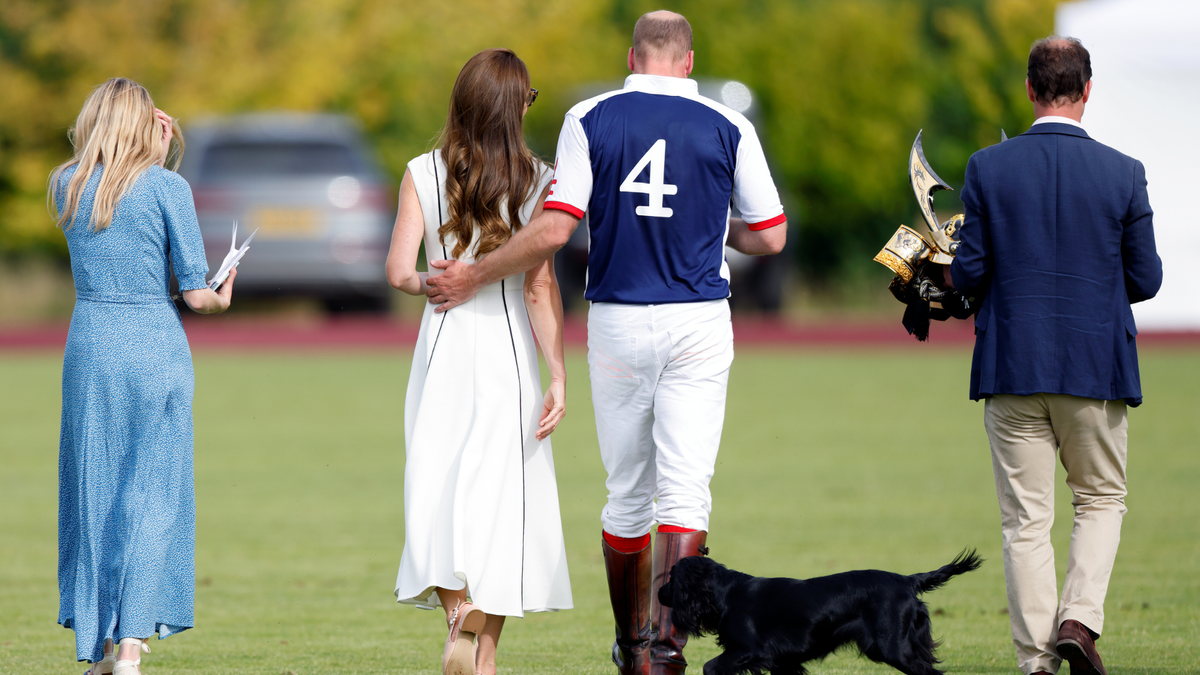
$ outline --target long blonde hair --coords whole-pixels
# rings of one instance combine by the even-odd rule
[[[71,159],[54,169],[51,175],[48,201],[55,210],[61,192],[65,192],[64,205],[56,216],[56,226],[68,228],[75,224],[81,195],[98,165],[102,167],[102,173],[94,200],[90,222],[95,231],[101,231],[110,224],[117,204],[142,173],[151,166],[162,161],[173,169],[177,167],[184,148],[183,136],[177,124],[173,121],[174,140],[167,156],[163,157],[162,128],[155,114],[155,106],[148,92],[142,85],[124,77],[114,77],[95,88],[86,100],[74,124],[67,132],[75,152]],[[78,167],[65,186],[60,185],[61,174],[73,165]]]
[[[447,234],[454,234],[453,257],[458,258],[472,242],[474,225],[479,227],[480,235],[475,257],[481,257],[504,244],[521,225],[519,212],[536,189],[544,164],[527,148],[522,129],[522,115],[531,90],[529,74],[524,62],[509,49],[489,49],[476,54],[462,68],[453,87],[448,118],[441,135],[441,154],[447,169],[445,188],[450,219],[439,228],[439,237],[444,245]],[[502,206],[507,212],[507,223],[501,212]]]

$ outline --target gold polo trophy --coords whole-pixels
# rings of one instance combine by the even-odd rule
[[[907,306],[903,319],[903,326],[921,342],[928,339],[930,320],[944,321],[950,317],[965,319],[975,313],[974,302],[951,289],[946,288],[941,267],[952,262],[957,252],[964,215],[958,214],[939,224],[933,205],[934,192],[953,189],[937,176],[923,154],[922,134],[919,130],[910,153],[908,167],[911,185],[927,228],[924,234],[903,224],[873,259],[892,270],[896,274],[888,288],[896,298]]]

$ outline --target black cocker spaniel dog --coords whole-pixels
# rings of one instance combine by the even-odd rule
[[[976,569],[984,562],[974,550],[961,552],[951,563],[931,572],[907,576],[879,570],[859,570],[803,580],[784,578],[759,578],[732,570],[706,557],[686,557],[672,568],[668,582],[658,590],[660,603],[671,608],[671,619],[676,629],[691,636],[715,633],[724,652],[704,665],[704,675],[734,675],[745,672],[800,675],[806,672],[804,663],[825,657],[844,645],[855,644],[864,656],[912,675],[941,675],[934,652],[938,644],[932,638],[928,608],[917,596],[940,587],[953,577]]]

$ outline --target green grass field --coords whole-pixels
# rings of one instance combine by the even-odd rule
[[[153,645],[143,664],[147,673],[257,673],[272,675],[339,673],[438,673],[444,630],[440,615],[394,604],[392,589],[402,545],[403,397],[410,358],[407,353],[206,353],[196,355],[197,628]],[[937,351],[915,345],[906,351],[741,351],[734,364],[722,450],[713,487],[715,505],[709,541],[714,558],[750,574],[808,577],[861,567],[910,573],[934,569],[965,547],[977,547],[988,562],[928,597],[945,668],[955,673],[1017,673],[1005,607],[998,515],[981,406],[966,400],[969,354],[958,350],[941,360],[921,361]],[[1141,370],[1148,403],[1130,414],[1129,512],[1108,599],[1106,632],[1099,644],[1110,673],[1200,673],[1200,353],[1193,351],[1145,351]],[[76,673],[73,634],[57,626],[56,545],[57,454],[61,361],[53,355],[0,353],[0,673]],[[615,673],[608,656],[613,632],[600,553],[599,514],[605,495],[582,353],[570,355],[568,416],[553,438],[576,609],[509,622],[499,648],[500,673]],[[811,665],[813,673],[888,673],[850,650]],[[1061,580],[1070,526],[1070,494],[1060,481],[1055,539]],[[689,645],[690,673],[718,651],[710,638]]]

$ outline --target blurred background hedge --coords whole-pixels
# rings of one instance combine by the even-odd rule
[[[1055,0],[697,0],[693,2],[625,0],[452,0],[400,2],[395,0],[6,0],[0,6],[0,256],[10,259],[41,255],[65,260],[65,245],[47,213],[44,191],[49,170],[70,155],[66,132],[91,87],[114,75],[132,77],[148,87],[160,107],[187,122],[212,114],[280,109],[343,112],[359,119],[388,175],[397,183],[407,160],[429,148],[443,121],[449,93],[458,70],[471,54],[495,45],[512,48],[525,60],[542,95],[526,120],[533,148],[551,161],[562,116],[588,83],[621,81],[633,23],[642,12],[664,7],[685,13],[695,29],[696,76],[738,79],[755,91],[762,115],[759,126],[795,232],[797,266],[805,282],[818,289],[856,279],[888,276],[869,259],[898,224],[916,221],[916,205],[907,186],[906,154],[918,129],[925,128],[925,152],[940,176],[958,187],[970,153],[998,141],[1001,128],[1019,134],[1033,119],[1022,85],[1029,43],[1053,31]],[[938,209],[948,216],[957,205],[953,196],[939,196]]]

